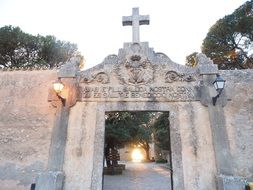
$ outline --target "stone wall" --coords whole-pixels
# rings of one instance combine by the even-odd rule
[[[104,114],[108,111],[170,111],[172,160],[174,174],[174,188],[179,189],[195,189],[199,190],[216,189],[217,165],[215,154],[210,118],[209,109],[198,100],[198,80],[186,86],[194,89],[193,98],[179,101],[167,99],[155,100],[156,102],[140,97],[129,98],[127,103],[113,96],[107,101],[94,98],[82,103],[80,98],[75,106],[71,108],[69,118],[67,140],[65,154],[64,171],[66,175],[64,189],[101,189],[102,180],[104,129]],[[0,121],[0,180],[1,188],[7,190],[15,189],[20,190],[29,189],[31,183],[35,183],[35,178],[47,168],[48,156],[51,139],[51,133],[55,117],[55,109],[48,101],[48,90],[57,76],[56,71],[9,71],[0,73]],[[243,71],[220,71],[221,76],[226,80],[226,93],[229,100],[224,108],[226,130],[228,137],[229,147],[232,158],[226,158],[232,160],[233,176],[240,177],[253,180],[253,168],[252,164],[253,146],[253,70],[245,70]],[[174,85],[186,85],[185,80]],[[167,85],[173,87],[174,83]]]
[[[233,71],[222,71],[221,74],[226,80],[226,90],[228,97],[230,100],[224,108],[226,123],[226,127],[229,139],[230,151],[233,158],[233,170],[235,176],[244,177],[252,181],[253,179],[253,165],[252,161],[253,157],[253,70],[237,70]]]
[[[51,138],[51,132],[54,120],[54,109],[47,100],[48,96],[48,90],[52,83],[56,78],[56,71],[51,70],[45,71],[41,71],[12,71],[0,72],[0,182],[1,186],[0,189],[11,190],[26,190],[30,188],[30,184],[35,182],[35,179],[40,172],[46,169],[49,149]]]

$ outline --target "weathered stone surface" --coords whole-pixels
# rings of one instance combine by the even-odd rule
[[[0,143],[0,172],[1,188],[6,189],[14,189],[16,190],[29,189],[31,184],[35,182],[35,179],[39,173],[44,171],[47,166],[49,147],[51,139],[51,133],[55,110],[47,101],[49,87],[51,86],[57,75],[56,71],[43,70],[38,70],[36,71],[23,71],[1,72],[0,75]]]
[[[26,166],[20,164],[18,165],[15,163],[8,162],[4,165],[0,166],[0,180],[2,180],[1,184],[5,184],[7,186],[8,182],[14,181],[18,181],[18,185],[21,187],[24,186],[28,188],[29,185],[35,182],[35,178],[36,178],[38,174],[44,170],[44,163],[40,162],[41,161],[37,161],[35,162],[31,162],[31,164]]]
[[[27,186],[19,184],[19,181],[15,179],[11,180],[0,180],[1,186],[2,189],[7,190],[15,190],[13,189],[18,190],[26,190],[30,188],[29,184],[28,186]]]
[[[234,160],[234,166],[233,164],[234,171],[234,175],[246,178],[252,181],[253,179],[253,168],[252,164],[253,146],[253,101],[252,97],[253,91],[253,70],[236,70],[234,71],[224,71],[220,72],[226,81],[226,85],[227,93],[230,99],[231,99],[228,103],[224,108],[224,112],[226,119],[226,128],[228,136],[231,153]]]
[[[241,177],[229,176],[221,175],[217,177],[218,183],[218,189],[221,190],[245,190],[245,185],[247,184],[246,179],[240,178]]]
[[[78,103],[71,109],[69,121],[67,141],[65,156],[64,169],[66,176],[64,188],[65,190],[78,189],[91,189],[92,173],[93,169],[93,162],[94,154],[97,153],[97,149],[94,147],[95,139],[95,130],[94,126],[96,125],[96,103],[91,102],[89,103]],[[101,140],[100,138],[95,140]]]
[[[58,110],[56,114],[56,117],[54,127],[52,131],[52,136],[50,148],[49,153],[48,166],[48,170],[53,171],[62,171],[63,167],[64,160],[65,154],[65,149],[67,136],[67,132],[69,115],[69,107],[65,107],[62,105]]]
[[[56,171],[49,171],[41,174],[40,175],[36,183],[35,190],[62,190],[62,188],[64,180],[64,174],[62,172]]]
[[[76,77],[77,72],[80,70],[81,58],[79,57],[72,57],[66,64],[62,65],[58,73],[58,77],[61,78],[72,78]]]
[[[207,56],[201,53],[199,53],[196,57],[197,64],[197,68],[200,75],[210,75],[217,74],[218,72],[218,66],[212,63],[214,62],[209,58],[205,57]]]
[[[208,110],[203,106],[199,103],[179,103],[179,109],[178,116],[180,128],[180,134],[182,146],[183,171],[184,175],[185,189],[202,189],[214,190],[216,187],[215,179],[213,177],[216,173],[216,168],[215,157],[213,147],[211,128],[210,126]]]

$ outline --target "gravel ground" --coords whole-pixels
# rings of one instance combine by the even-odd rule
[[[164,166],[166,165],[164,164],[148,163],[143,163],[125,162],[126,166],[126,170],[124,170],[122,175],[113,175],[115,176],[105,175],[104,177],[104,181],[103,190],[171,190],[171,183],[170,170]]]

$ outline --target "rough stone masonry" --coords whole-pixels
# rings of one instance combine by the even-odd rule
[[[173,183],[173,190],[243,190],[247,180],[253,181],[253,167],[252,163],[253,143],[253,70],[244,70],[224,71],[218,70],[211,60],[202,54],[197,55],[198,67],[190,68],[173,62],[164,53],[157,53],[145,42],[133,42],[124,44],[123,48],[119,49],[118,55],[108,55],[102,63],[88,70],[80,71],[78,65],[80,60],[72,59],[58,70],[0,71],[0,179],[1,189],[10,190],[22,190],[29,189],[32,183],[36,183],[36,189],[67,190],[79,189],[92,190],[102,190],[102,179],[105,112],[110,111],[170,111],[170,134],[172,155]],[[211,99],[217,94],[212,84],[218,72],[226,81],[226,86],[214,107]],[[58,96],[52,89],[52,83],[59,77],[65,86],[63,91]]]

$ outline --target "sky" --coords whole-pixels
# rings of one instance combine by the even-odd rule
[[[79,50],[86,60],[86,69],[94,66],[102,62],[105,57],[111,54],[118,54],[118,50],[123,47],[123,43],[132,41],[132,26],[122,26],[122,16],[131,16],[133,7],[139,7],[139,11],[141,15],[150,15],[150,25],[144,25],[140,26],[140,41],[145,42],[149,42],[149,46],[153,48],[155,52],[160,52],[164,53],[173,61],[180,64],[185,64],[185,57],[195,51],[200,52],[202,42],[211,26],[219,19],[234,12],[233,11],[248,0],[157,0],[153,1],[149,0],[0,0],[0,27],[7,25],[19,26],[25,32],[35,35],[54,35],[60,40],[69,41],[78,45]]]

